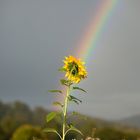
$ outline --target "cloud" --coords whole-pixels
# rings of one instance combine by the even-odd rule
[[[58,81],[60,76],[57,70],[62,64],[62,60],[65,55],[75,54],[75,47],[81,38],[88,23],[97,13],[96,8],[102,1],[58,1],[8,1],[0,2],[0,83],[0,98],[6,101],[11,101],[17,99],[23,100],[32,106],[39,105],[50,107],[50,104],[54,97],[45,93],[47,90],[59,87]],[[94,56],[89,56],[88,69],[88,78],[80,85],[84,88],[88,90],[88,95],[81,97],[84,98],[84,102],[82,106],[82,112],[101,117],[116,119],[130,115],[136,114],[138,111],[139,102],[134,101],[140,98],[140,77],[139,73],[140,69],[140,58],[139,54],[140,50],[139,44],[140,28],[139,8],[137,5],[137,1],[133,1],[133,5],[130,1],[124,1],[123,3],[120,1],[111,17],[110,21],[101,35],[99,40],[98,45],[94,51]]]

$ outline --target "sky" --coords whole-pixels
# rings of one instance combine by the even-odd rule
[[[61,88],[59,81],[64,75],[58,72],[59,67],[63,66],[63,62],[64,56],[71,55],[76,55],[77,45],[81,40],[84,35],[85,30],[88,28],[90,22],[97,14],[97,9],[105,0],[74,0],[69,1],[63,0],[23,0],[0,0],[0,100],[7,102],[11,102],[17,100],[23,101],[33,107],[38,106],[42,106],[46,108],[51,108],[51,102],[60,98],[58,95],[52,95],[47,92],[50,89]],[[88,78],[80,83],[79,86],[87,90],[87,94],[75,93],[77,97],[84,101],[81,105],[70,105],[70,110],[76,110],[82,113],[101,118],[112,120],[120,119],[134,115],[140,114],[139,105],[140,107],[140,54],[139,56],[140,48],[140,1],[136,0],[118,0],[116,5],[113,7],[112,12],[105,25],[98,39],[97,45],[88,56],[86,65],[88,72]]]

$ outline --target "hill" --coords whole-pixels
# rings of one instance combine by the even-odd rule
[[[138,115],[137,115],[129,117],[123,119],[118,121],[120,123],[124,125],[127,125],[133,127],[140,128],[140,114]]]

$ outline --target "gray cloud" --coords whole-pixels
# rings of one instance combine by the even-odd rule
[[[75,47],[81,38],[90,20],[96,15],[97,6],[104,1],[70,1],[59,0],[61,1],[47,1],[43,0],[39,1],[19,1],[14,0],[12,1],[0,1],[0,98],[5,101],[11,101],[18,99],[25,101],[32,106],[37,105],[50,106],[51,101],[55,98],[45,93],[49,89],[59,87],[58,81],[60,76],[57,70],[62,64],[62,60],[65,55],[71,54],[75,54]],[[139,13],[140,11],[137,0],[131,1],[129,0],[119,1],[118,2],[100,37],[97,46],[89,56],[89,60],[87,65],[88,69],[88,79],[79,84],[89,91],[87,95],[76,95],[83,99],[84,99],[82,107],[78,106],[79,111],[104,118],[111,119],[115,119],[135,114],[140,113],[138,108],[140,96],[140,54],[139,56],[140,48],[140,38],[139,40],[140,32],[140,22]]]

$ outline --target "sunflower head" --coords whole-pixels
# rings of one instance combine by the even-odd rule
[[[87,77],[87,72],[84,65],[84,61],[83,63],[80,59],[76,59],[75,57],[71,56],[67,57],[66,56],[64,61],[63,61],[64,63],[63,70],[66,72],[65,77],[73,83],[78,83],[83,79]]]

